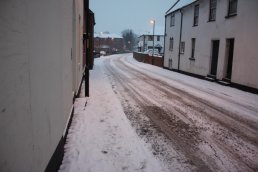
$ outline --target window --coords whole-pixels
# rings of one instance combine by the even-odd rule
[[[170,18],[170,26],[174,26],[175,24],[175,14],[173,13]]]
[[[157,36],[157,41],[160,41],[160,36]]]
[[[193,24],[194,26],[198,26],[199,10],[199,5],[195,5],[194,10],[194,20]]]
[[[191,54],[191,58],[189,59],[195,59],[195,50],[196,38],[192,38],[192,45]]]
[[[185,42],[181,42],[180,47],[180,53],[183,54],[184,54],[185,48]]]
[[[216,19],[216,12],[217,0],[210,0],[210,8],[209,17],[209,21],[215,21]]]
[[[233,16],[237,14],[237,0],[229,0],[228,13],[228,17]]]
[[[169,46],[169,50],[172,51],[173,51],[173,38],[170,38]]]
[[[149,35],[148,38],[149,41],[153,41],[153,35]]]

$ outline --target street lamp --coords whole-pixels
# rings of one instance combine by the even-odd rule
[[[154,39],[155,25],[155,20],[150,20],[150,22],[153,26],[153,51],[152,56],[154,56]]]

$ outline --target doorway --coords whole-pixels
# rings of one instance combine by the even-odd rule
[[[233,57],[234,49],[234,39],[227,39],[226,42],[226,57],[227,61],[225,62],[227,62],[226,69],[225,68],[226,73],[225,78],[231,80],[232,72]]]
[[[218,40],[213,40],[212,43],[212,52],[211,67],[210,74],[216,76],[217,74],[218,57],[219,53],[219,47],[220,41]]]

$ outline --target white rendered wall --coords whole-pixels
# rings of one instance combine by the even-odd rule
[[[254,0],[238,0],[237,16],[229,18],[224,18],[227,14],[228,5],[228,1],[224,0],[217,0],[217,10],[216,21],[212,22],[208,22],[209,18],[209,1],[200,0],[195,4],[200,4],[199,13],[199,21],[198,26],[193,27],[193,14],[194,4],[183,9],[183,20],[182,39],[185,43],[185,53],[181,54],[180,65],[180,70],[196,74],[205,76],[210,73],[212,40],[220,40],[217,74],[217,78],[221,79],[225,77],[226,69],[226,39],[233,38],[235,39],[235,43],[231,81],[243,85],[258,88],[258,67],[257,69],[258,61],[258,56],[256,52],[256,48],[258,43],[258,33],[257,35],[258,25],[257,19],[258,17],[258,1]],[[172,55],[173,61],[173,69],[177,69],[174,63],[177,59],[179,39],[177,37],[180,33],[179,29],[180,21],[179,11],[177,11],[175,15],[176,18],[174,27],[170,27],[170,17],[166,17],[167,27],[166,45],[164,66],[168,68],[168,60]],[[195,61],[189,60],[191,53],[191,38],[196,38],[195,57]],[[171,36],[176,37],[176,39],[174,37],[174,44],[175,52],[169,51],[169,39]]]
[[[71,56],[71,49],[73,46],[73,35],[72,31],[73,7],[72,1],[68,0],[59,0],[55,1],[49,0],[44,1],[26,0],[14,0],[10,1],[0,1],[0,95],[0,135],[1,139],[0,144],[0,171],[24,171],[29,172],[40,171],[44,171],[65,129],[72,105],[72,101],[74,88],[73,83],[73,59]],[[80,78],[79,72],[77,72],[75,77]]]

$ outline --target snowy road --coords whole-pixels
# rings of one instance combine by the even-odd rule
[[[108,75],[112,84],[113,90],[118,96],[120,100],[127,118],[130,120],[138,135],[151,145],[154,155],[166,162],[170,169],[182,171],[258,171],[258,96],[254,95],[206,81],[196,79],[152,66],[135,62],[130,55],[118,55],[105,58],[104,63]]]
[[[235,89],[184,75],[146,64],[140,63],[134,60],[131,54],[107,56],[96,59],[94,68],[90,76],[90,98],[81,98],[76,100],[75,107],[75,113],[65,149],[65,155],[60,172],[75,171],[111,171],[143,171],[147,172],[170,171],[258,171],[258,96]]]

